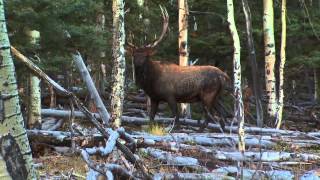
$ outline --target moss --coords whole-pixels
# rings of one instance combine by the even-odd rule
[[[289,146],[291,145],[283,141],[279,141],[279,143],[278,141],[274,149],[276,151],[289,151],[289,152],[293,149]]]

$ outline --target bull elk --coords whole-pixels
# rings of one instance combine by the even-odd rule
[[[161,41],[167,32],[169,21],[169,17],[166,9],[160,7],[162,12],[163,22],[163,27],[162,32],[158,39],[152,43],[139,47],[136,46],[131,43],[127,42],[130,51],[133,57],[137,85],[144,90],[151,100],[151,110],[149,116],[151,123],[153,121],[158,108],[159,102],[167,102],[172,112],[175,116],[175,121],[178,126],[179,124],[179,115],[177,103],[186,103],[201,102],[207,115],[212,119],[213,110],[217,100],[230,78],[222,71],[216,67],[212,66],[180,66],[176,64],[164,61],[154,61],[149,58],[154,54],[154,50]],[[224,121],[220,119],[220,124],[223,130],[224,128]],[[206,120],[201,127],[202,130],[208,122]]]

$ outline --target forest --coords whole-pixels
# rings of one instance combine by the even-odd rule
[[[196,180],[200,179],[225,180],[233,179],[310,180],[320,179],[320,0],[262,0],[258,1],[242,0],[237,1],[231,0],[83,0],[0,0],[0,180],[40,179],[49,180],[76,180],[80,179],[95,180],[149,179],[158,180]]]

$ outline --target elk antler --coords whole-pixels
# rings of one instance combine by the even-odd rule
[[[131,41],[130,43],[128,39],[130,39],[128,38],[126,38],[126,46],[127,44],[130,48],[135,49],[139,48],[133,44],[133,35],[131,31],[130,30],[129,37],[130,37]]]
[[[126,43],[129,47],[133,49],[137,49],[137,47],[132,43],[128,41],[126,41]]]
[[[169,23],[169,16],[167,11],[165,7],[164,9],[160,4],[159,6],[161,10],[163,21],[163,27],[162,32],[159,38],[152,43],[145,46],[145,47],[152,48],[156,47],[162,40],[167,31]]]

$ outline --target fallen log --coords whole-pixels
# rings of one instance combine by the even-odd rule
[[[278,135],[276,134],[282,135],[301,136],[305,136],[313,139],[320,140],[320,133],[318,132],[307,133],[296,131],[285,130],[270,128],[247,127],[245,127],[245,132],[247,133],[265,135]],[[62,118],[66,118],[70,116],[70,111],[59,110],[47,109],[42,109],[41,114],[44,116],[52,116]],[[149,119],[147,118],[133,117],[126,116],[122,116],[122,121],[124,124],[145,125],[149,124]],[[183,125],[188,125],[197,127],[201,127],[197,120],[189,119],[180,119],[179,122]],[[162,118],[155,118],[156,123],[170,124],[175,119],[173,118],[164,118],[160,117]],[[207,127],[208,129],[219,130],[221,126],[217,124],[209,123]],[[227,132],[237,132],[237,127],[230,126],[226,126],[225,128]],[[81,112],[77,111],[74,112],[75,117],[84,119],[85,115]],[[92,113],[95,117],[95,118],[99,119],[101,117],[97,114]],[[204,120],[199,121],[202,123],[203,121]]]
[[[184,143],[195,144],[207,146],[216,146],[227,145],[233,147],[238,143],[238,136],[234,135],[235,136],[231,136],[227,134],[223,134],[216,137],[211,137],[203,136],[195,134],[177,133],[173,133],[169,135],[162,136],[158,136],[145,133],[141,133],[135,132],[132,136],[132,137],[140,140],[140,144],[144,141],[166,142],[172,141],[170,142]],[[264,137],[262,137],[246,136],[245,141],[247,146],[271,147],[275,147],[276,143],[272,142],[268,136],[265,140]]]
[[[132,136],[142,141],[146,138],[148,141],[152,140],[156,142],[165,142],[172,141],[182,143],[196,144],[200,145],[209,146],[213,146],[226,145],[233,146],[238,143],[238,134],[212,133],[171,133],[170,135],[160,136],[153,135],[143,132],[132,132]],[[279,136],[257,135],[253,135],[247,134],[245,138],[246,146],[250,147],[257,146],[266,148],[270,148],[275,146],[279,143],[287,143],[288,145],[296,148],[300,147],[310,147],[314,146],[316,147],[320,145],[320,141],[315,140],[303,139],[298,139],[303,137],[297,136]]]
[[[320,157],[319,155],[303,153],[275,152],[277,151],[254,152],[247,151],[243,153],[236,151],[229,152],[216,150],[212,148],[207,148],[202,146],[196,145],[198,146],[182,144],[174,142],[160,143],[155,143],[151,141],[146,141],[143,145],[151,146],[177,152],[184,154],[191,154],[196,152],[205,156],[206,157],[219,160],[228,161],[242,161],[253,162],[251,161],[260,162],[274,162],[289,161],[293,161],[306,162],[315,161],[320,162]]]
[[[161,147],[170,146],[174,147],[171,143],[184,144],[198,145],[205,146],[226,146],[235,147],[238,139],[236,134],[231,134],[203,133],[196,134],[198,133],[192,133],[188,134],[184,133],[173,133],[170,135],[160,136],[148,134],[147,133],[135,132],[134,131],[132,135],[121,131],[122,136],[120,137],[128,142],[127,146],[134,152],[136,148],[136,146],[141,147]],[[291,147],[297,148],[298,147],[308,147],[312,145],[319,146],[319,142],[312,140],[307,140],[293,139],[289,136],[283,137],[285,139],[281,139],[269,136],[250,135],[248,134],[245,140],[247,145],[253,147],[257,147],[270,148],[274,147],[279,143],[287,143]],[[71,134],[68,132],[56,131],[34,130],[27,130],[28,136],[32,141],[35,141],[45,143],[62,146],[66,146],[70,144],[71,138]],[[96,134],[88,136],[83,136],[79,134],[75,134],[74,140],[79,144],[86,147],[94,145],[103,140],[102,134]],[[305,141],[304,145],[300,141]],[[291,137],[295,139],[295,136]]]
[[[285,180],[294,179],[294,175],[292,172],[283,170],[274,170],[270,171],[256,170],[248,169],[244,168],[243,171],[243,179],[259,179],[278,180]],[[223,167],[213,170],[214,173],[222,173],[226,175],[233,175],[239,173],[240,173],[238,167],[229,166],[227,167]]]
[[[134,95],[128,94],[130,95],[127,95],[125,99],[128,101],[130,101],[140,103],[146,103],[147,102],[147,98],[144,96]]]
[[[59,146],[70,146],[71,144],[71,133],[69,132],[57,131],[37,130],[27,130],[27,134],[29,139],[33,142],[38,142]],[[104,140],[104,138],[102,135],[98,134],[93,135],[88,137],[89,136],[80,136],[79,134],[75,133],[73,139],[74,141],[82,147],[91,147],[95,145]]]
[[[219,160],[240,161],[255,161],[270,162],[295,160],[307,162],[310,161],[320,161],[320,156],[313,154],[299,153],[279,152],[274,151],[260,152],[250,152],[246,151],[243,155],[241,152],[237,152],[215,151],[214,156],[215,158]]]
[[[236,179],[230,176],[227,176],[221,173],[203,173],[199,174],[195,173],[157,173],[156,175],[155,173],[153,180],[193,180],[206,179],[223,180],[234,180]]]
[[[300,178],[300,180],[316,180],[320,179],[320,169],[316,169],[318,170],[312,170],[304,173]]]
[[[172,154],[168,152],[152,148],[146,148],[144,149],[140,149],[142,152],[147,154],[153,157],[154,158],[158,159],[161,161],[166,163],[166,165],[181,166],[200,166],[200,165],[197,159],[189,157],[179,156]]]

